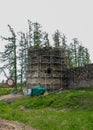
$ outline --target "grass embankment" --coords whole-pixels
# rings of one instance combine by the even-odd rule
[[[5,118],[11,120],[17,120],[17,121],[25,123],[34,127],[35,128],[42,130],[93,130],[93,88],[83,88],[75,90],[74,90],[63,92],[64,93],[53,94],[46,96],[41,96],[33,98],[32,98],[29,96],[19,100],[11,104],[8,104],[4,102],[0,102],[0,117]]]

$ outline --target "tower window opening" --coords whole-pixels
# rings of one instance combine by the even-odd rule
[[[48,75],[52,74],[52,69],[51,68],[47,68],[47,74],[50,74]]]

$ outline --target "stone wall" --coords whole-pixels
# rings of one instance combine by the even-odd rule
[[[28,58],[27,75],[27,85],[28,89],[29,87],[31,88],[39,84],[39,82],[42,86],[47,87],[52,91],[57,90],[61,88],[70,89],[80,87],[88,87],[93,86],[93,64],[91,64],[75,68],[67,69],[67,60],[64,49],[54,48],[45,48],[31,49],[31,47],[28,51]]]
[[[49,88],[50,91],[58,90],[59,89],[63,86],[62,79],[63,73],[61,73],[67,69],[67,61],[64,49],[62,48],[53,48],[49,47],[47,48],[30,48],[28,51],[28,56],[27,73],[27,78],[26,76],[27,81],[26,84],[28,88],[32,88],[36,86],[37,86],[40,82],[41,86]]]
[[[67,87],[70,88],[85,87],[92,87],[93,85],[93,64],[88,64],[90,65],[87,65],[80,67],[69,69],[68,68],[65,74],[66,76],[67,74],[67,80],[66,81],[68,85]]]

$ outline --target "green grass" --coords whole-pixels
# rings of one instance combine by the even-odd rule
[[[0,85],[0,96],[9,94],[14,92],[15,90],[14,86],[13,88],[6,85]],[[22,92],[21,87],[22,86],[18,86],[17,88],[18,92]]]
[[[22,99],[16,101],[11,104],[8,104],[4,102],[0,101],[0,117],[10,120],[14,120],[17,121],[22,122],[40,130],[93,130],[93,88],[82,88],[74,90],[73,90],[62,92],[64,93],[51,94],[47,96],[42,96],[31,98],[33,97],[27,96]]]
[[[3,95],[9,94],[11,92],[12,88],[6,87],[0,87],[0,96]]]

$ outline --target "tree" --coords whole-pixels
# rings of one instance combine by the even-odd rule
[[[18,73],[19,71],[18,78],[20,81],[21,87],[23,85],[23,81],[24,73],[24,52],[23,54],[24,50],[24,46],[23,48],[24,44],[24,34],[22,33],[20,33],[21,37],[20,35],[19,49],[19,54],[18,58],[19,62],[19,69]]]
[[[32,34],[32,30],[33,32],[32,27],[33,23],[29,20],[28,21],[28,28],[29,28],[27,36],[29,47],[32,47],[32,41],[33,43],[32,39],[33,37]]]
[[[44,47],[49,47],[50,45],[49,38],[48,37],[48,33],[45,32],[43,35],[44,35],[43,38],[43,43]]]
[[[87,48],[86,47],[84,53],[85,57],[84,60],[84,64],[90,64],[91,63],[90,58],[90,56]]]
[[[19,77],[21,85],[25,84],[23,83],[26,82],[26,77],[27,65],[28,53],[28,49],[30,45],[30,43],[28,47],[28,38],[26,34],[21,32],[18,34],[20,34],[20,38],[19,47],[19,54],[18,58],[19,60]]]
[[[42,45],[42,36],[41,25],[40,24],[36,22],[37,23],[33,23],[34,27],[33,35],[33,39],[34,47],[41,47]]]
[[[72,43],[70,43],[69,47],[68,45],[67,54],[68,65],[70,68],[75,67],[84,66],[85,64],[89,64],[90,63],[90,59],[88,49],[81,45],[77,38],[74,38]]]
[[[16,46],[16,35],[13,29],[9,24],[8,26],[12,36],[7,38],[6,37],[2,37],[3,40],[7,40],[8,42],[6,46],[5,44],[5,51],[1,53],[1,61],[4,63],[3,68],[4,69],[10,70],[9,71],[9,77],[10,77],[14,78],[15,84],[15,88],[17,91],[17,61]]]
[[[73,38],[73,49],[74,61],[74,66],[77,67],[78,65],[78,52],[79,42],[77,38]]]
[[[66,39],[67,39],[65,35],[63,34],[62,38],[61,36],[62,42],[62,46],[66,51],[67,47],[67,43],[66,45],[67,41]]]
[[[53,35],[54,46],[56,47],[60,47],[60,46],[61,40],[60,42],[61,35],[59,31],[60,30],[56,30],[56,31]]]
[[[74,67],[73,66],[73,55],[72,51],[70,47],[68,47],[67,50],[67,66],[70,68]]]
[[[83,66],[83,62],[84,58],[83,59],[84,55],[83,57],[84,53],[84,47],[81,45],[79,45],[78,50],[78,66]]]

